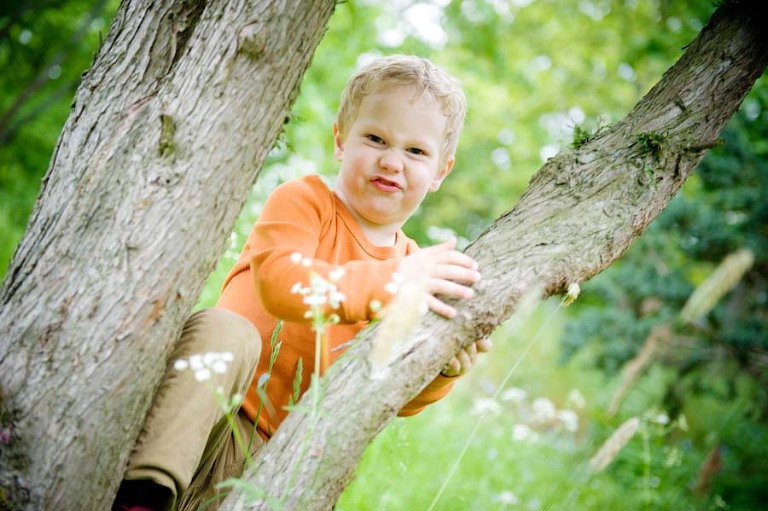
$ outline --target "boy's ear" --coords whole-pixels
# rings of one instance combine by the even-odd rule
[[[434,192],[438,190],[441,185],[443,181],[448,175],[451,171],[454,165],[455,161],[455,157],[451,157],[442,164],[433,178],[429,188],[429,192]]]
[[[334,144],[334,156],[337,161],[341,161],[343,154],[344,149],[343,148],[343,142],[339,132],[338,123],[334,122],[333,126]]]

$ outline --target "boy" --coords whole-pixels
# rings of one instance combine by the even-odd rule
[[[171,361],[202,352],[233,352],[233,367],[214,379],[226,395],[248,390],[234,427],[247,439],[256,422],[253,453],[269,439],[287,415],[286,407],[294,397],[294,383],[299,382],[301,395],[307,390],[315,364],[315,334],[307,317],[307,297],[295,291],[308,285],[312,272],[336,283],[335,297],[323,305],[325,316],[338,315],[339,323],[327,327],[321,372],[343,352],[343,346],[379,313],[377,303],[386,306],[393,296],[389,285],[398,274],[427,276],[427,304],[432,311],[450,319],[457,312],[439,297],[471,298],[471,285],[481,278],[472,258],[455,250],[455,239],[422,250],[400,230],[428,193],[436,191],[453,168],[455,151],[466,110],[464,95],[454,80],[425,59],[398,55],[377,59],[357,73],[347,84],[333,129],[335,158],[342,164],[333,192],[315,175],[282,184],[270,195],[238,261],[226,278],[217,308],[198,312],[189,319]],[[149,413],[112,509],[139,511],[177,506],[182,510],[216,509],[217,496],[216,483],[239,474],[245,458],[212,395],[187,373],[169,370]],[[490,350],[490,341],[482,340],[461,351],[425,389],[401,410],[400,415],[414,415],[449,392],[455,378],[472,367],[478,352]],[[283,325],[279,333],[280,351],[273,361],[269,342],[280,319]],[[261,403],[257,389],[266,382],[266,399]]]

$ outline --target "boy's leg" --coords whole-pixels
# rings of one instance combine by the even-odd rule
[[[186,491],[201,462],[209,437],[225,416],[213,389],[221,385],[226,396],[245,392],[252,378],[261,349],[261,338],[256,328],[246,319],[232,312],[221,309],[205,309],[192,315],[184,326],[181,337],[169,361],[163,381],[145,420],[144,426],[130,459],[118,497],[133,497],[124,493],[136,487],[141,489],[158,485],[167,489],[172,501]],[[231,352],[235,357],[224,374],[212,372],[208,382],[198,382],[190,370],[179,371],[174,368],[174,361],[207,352]],[[141,502],[123,504],[117,501],[128,509]],[[149,485],[140,481],[152,481]]]
[[[217,488],[218,484],[229,479],[239,477],[242,473],[246,460],[243,449],[239,446],[228,422],[224,420],[219,423],[211,434],[206,450],[191,483],[185,492],[180,496],[177,511],[214,511],[218,509],[221,502],[231,490],[230,488]],[[265,443],[263,439],[257,434],[253,435],[255,426],[241,411],[234,418],[235,425],[244,444],[250,448],[251,457],[255,456]]]

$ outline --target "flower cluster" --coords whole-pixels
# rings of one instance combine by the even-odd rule
[[[313,318],[316,314],[316,310],[323,308],[327,303],[334,309],[338,309],[345,299],[345,295],[339,291],[336,284],[342,279],[345,273],[343,268],[339,267],[329,272],[328,279],[323,278],[322,276],[314,272],[310,274],[310,281],[308,286],[305,286],[300,282],[295,283],[291,289],[291,293],[298,294],[303,296],[303,303],[307,305],[311,309],[304,313],[306,318]],[[291,255],[291,260],[306,267],[311,267],[312,263],[311,259],[302,256],[297,252]]]
[[[179,359],[175,361],[174,367],[177,371],[192,370],[196,380],[201,382],[209,380],[213,373],[222,374],[226,372],[228,364],[234,360],[233,354],[229,352],[209,352],[204,354],[196,354],[189,357],[189,359]]]
[[[386,291],[393,295],[397,294],[398,291],[401,285],[404,281],[404,278],[402,274],[396,272],[392,274],[392,281],[388,282],[385,286]]]
[[[525,390],[515,387],[511,387],[499,395],[498,400],[489,398],[477,400],[473,406],[472,415],[478,415],[487,413],[498,415],[506,411],[510,411],[515,414],[517,421],[512,427],[511,431],[513,440],[521,442],[535,442],[539,440],[540,434],[552,431],[565,431],[571,433],[576,432],[579,427],[579,415],[569,407],[580,408],[584,406],[584,397],[576,390],[570,393],[567,405],[569,408],[558,409],[553,402],[545,398],[536,398],[529,401],[528,394]]]

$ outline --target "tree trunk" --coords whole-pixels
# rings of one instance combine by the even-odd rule
[[[76,94],[72,111],[61,135],[26,234],[15,254],[0,295],[0,509],[55,510],[107,510],[172,345],[208,274],[223,251],[233,225],[267,155],[288,116],[300,82],[334,8],[335,0],[139,1],[122,2],[104,44]]]
[[[311,403],[311,389],[249,469],[245,479],[265,496],[258,502],[245,502],[247,493],[238,487],[225,502],[223,510],[270,509],[269,503],[281,502],[284,510],[330,510],[350,478],[366,446],[404,404],[420,391],[459,349],[492,330],[511,315],[519,298],[532,289],[539,289],[543,297],[562,292],[571,283],[586,281],[616,260],[666,206],[718,136],[768,62],[766,20],[751,19],[759,10],[756,2],[726,2],[676,64],[622,122],[600,133],[577,150],[565,151],[548,161],[532,180],[520,202],[474,242],[468,251],[479,263],[483,278],[472,301],[458,303],[459,317],[449,321],[430,314],[419,323],[388,366],[388,378],[374,379],[368,357],[375,342],[376,328],[367,334],[337,363],[321,382],[321,400]]]

